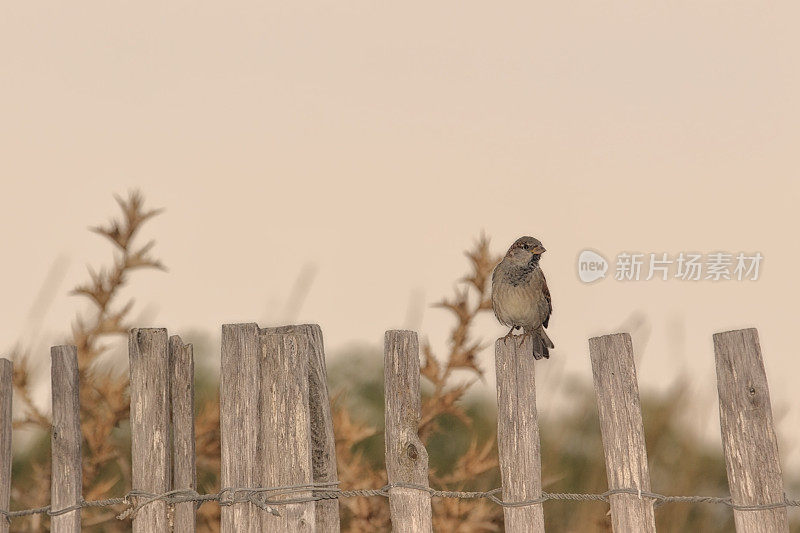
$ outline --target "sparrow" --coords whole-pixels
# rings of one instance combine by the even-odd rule
[[[523,236],[516,240],[508,250],[503,259],[494,270],[492,277],[492,305],[495,315],[500,323],[511,328],[503,338],[508,338],[517,329],[523,328],[522,343],[527,335],[533,339],[533,355],[535,359],[549,358],[549,348],[555,348],[545,331],[552,311],[551,296],[539,263],[541,256],[546,250],[538,239],[528,236]]]

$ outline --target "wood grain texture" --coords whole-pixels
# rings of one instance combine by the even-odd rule
[[[258,456],[260,425],[259,409],[260,365],[259,329],[256,323],[222,325],[220,393],[221,427],[221,487],[226,488],[257,487],[262,485],[262,466],[264,458]],[[260,509],[247,502],[221,507],[221,533],[260,532]]]
[[[13,366],[11,361],[0,357],[0,509],[9,510],[11,479],[12,455],[12,386]],[[0,533],[8,533],[10,524],[8,520],[0,517]]]
[[[623,488],[646,491],[651,489],[640,402],[631,337],[626,333],[589,338],[589,347],[603,443],[609,489]],[[618,533],[627,532],[634,533],[655,532],[654,501],[634,494],[617,494],[610,497],[611,515],[613,530]]]
[[[130,388],[131,403],[130,414],[132,449],[132,489],[154,494],[170,491],[171,470],[170,465],[170,410],[168,338],[166,328],[149,329],[132,329],[129,336]],[[164,501],[156,501],[140,509],[133,518],[133,533],[168,531],[167,506]]]
[[[520,347],[516,338],[497,339],[495,346],[498,418],[498,449],[504,501],[516,502],[541,498],[541,464],[540,441],[536,403],[535,369],[531,339],[527,337]],[[544,531],[544,517],[542,503],[519,507],[504,507],[505,531],[517,533],[521,532],[540,533]]]
[[[80,425],[79,380],[77,350],[75,346],[53,346],[51,351],[52,430],[51,435],[51,509],[55,511],[79,504],[82,499],[81,429]],[[75,533],[81,531],[81,512],[79,509],[68,513],[53,516],[51,520],[51,530],[56,533]]]
[[[418,435],[418,426],[421,414],[419,345],[416,331],[387,331],[385,335],[384,368],[385,390],[385,452],[388,483],[406,483],[429,487],[428,472],[428,453]],[[392,531],[397,532],[432,532],[431,498],[429,493],[412,488],[391,488],[389,497]]]
[[[173,473],[172,490],[185,489],[196,490],[196,467],[194,413],[194,372],[193,349],[191,344],[184,345],[179,336],[171,336],[169,340],[170,358],[170,370],[171,416],[173,441],[172,462]],[[196,508],[194,502],[175,503],[173,521],[175,533],[194,533],[196,526]]]
[[[713,334],[720,410],[721,431],[732,501],[737,505],[759,505],[783,502],[785,497],[780,462],[767,381],[757,330],[753,328]],[[774,532],[789,532],[786,507],[776,509],[752,511],[748,510],[734,511],[736,529],[739,533]]]
[[[286,326],[273,329],[279,333],[293,333],[306,336],[309,344],[308,388],[311,435],[313,479],[315,483],[328,483],[338,481],[334,432],[327,378],[325,355],[321,328],[315,324],[305,324],[294,326]],[[340,528],[339,499],[317,501],[315,505],[316,533],[338,533]]]
[[[312,465],[308,374],[310,346],[306,335],[280,334],[265,330],[260,336],[261,372],[261,386],[260,405],[263,435],[260,452],[264,486],[269,487],[309,484],[313,482]],[[313,501],[281,505],[277,507],[280,517],[261,510],[261,531],[266,533],[311,532],[315,531],[315,506]],[[298,491],[283,499],[308,497],[312,495],[311,491]]]

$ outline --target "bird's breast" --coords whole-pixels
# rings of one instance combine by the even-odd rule
[[[538,326],[541,322],[536,301],[538,288],[530,284],[515,285],[508,283],[501,283],[494,286],[493,297],[493,305],[495,313],[500,322],[508,326]]]

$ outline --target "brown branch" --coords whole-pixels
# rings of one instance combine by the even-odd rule
[[[112,220],[105,226],[89,228],[114,243],[116,253],[110,267],[88,268],[89,280],[77,286],[71,293],[86,298],[93,308],[90,321],[78,314],[72,325],[72,343],[77,346],[81,385],[80,394],[82,429],[86,445],[83,466],[84,494],[103,494],[121,479],[128,479],[130,465],[121,452],[123,448],[114,434],[114,430],[120,422],[128,417],[129,406],[124,396],[127,386],[127,376],[114,377],[109,374],[93,372],[92,367],[98,357],[107,351],[108,346],[99,342],[101,337],[124,338],[129,328],[126,319],[133,305],[132,299],[115,306],[132,270],[146,268],[165,270],[160,261],[150,256],[155,241],[136,248],[135,238],[144,223],[162,210],[144,210],[142,194],[134,191],[125,198],[115,196],[122,212],[121,217]],[[17,424],[34,425],[49,431],[50,419],[34,407],[31,401],[30,375],[24,358],[19,358],[16,367],[20,370],[15,382],[19,395],[28,409],[27,416]],[[106,530],[115,531],[125,529],[110,514],[88,509],[86,523],[97,524],[106,523]],[[16,500],[17,505],[30,507],[47,503],[40,492],[22,490]],[[115,467],[109,479],[107,475],[111,466]],[[29,522],[29,527],[36,530],[35,523]]]

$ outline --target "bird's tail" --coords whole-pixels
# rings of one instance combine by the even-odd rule
[[[543,327],[541,326],[531,332],[531,335],[533,347],[533,355],[535,359],[549,358],[549,348],[554,348],[554,344],[547,335]]]

